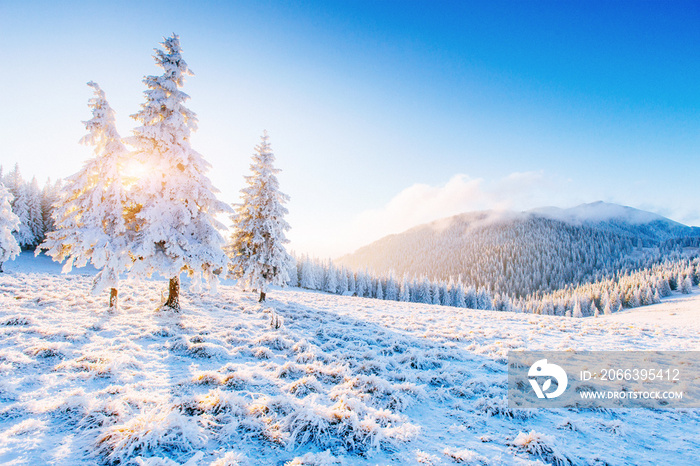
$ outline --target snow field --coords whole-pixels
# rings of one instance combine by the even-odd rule
[[[284,465],[371,464],[658,464],[672,460],[676,464],[693,464],[699,453],[700,412],[696,411],[632,410],[625,411],[515,410],[508,409],[505,356],[510,349],[630,349],[699,350],[698,331],[666,320],[636,322],[634,311],[598,318],[577,319],[471,310],[338,296],[312,292],[272,290],[265,305],[257,304],[256,297],[222,285],[218,297],[182,291],[183,312],[175,315],[155,312],[165,282],[122,282],[119,312],[106,313],[106,296],[90,296],[91,277],[12,272],[0,277],[0,464]]]

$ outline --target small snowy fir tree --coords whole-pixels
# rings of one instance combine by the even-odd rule
[[[343,295],[347,294],[349,290],[348,287],[348,278],[347,273],[344,267],[338,269],[339,274],[338,279],[338,294]]]
[[[381,279],[377,279],[376,282],[376,287],[375,298],[381,300],[385,299],[384,298],[384,293]]]
[[[474,309],[476,302],[476,291],[474,287],[470,285],[464,285],[464,307]]]
[[[612,313],[612,311],[611,306],[609,301],[606,301],[605,304],[604,309],[603,311],[604,315],[611,315]]]
[[[137,206],[135,220],[137,232],[133,252],[136,258],[132,271],[135,275],[148,276],[155,272],[170,278],[168,298],[164,306],[175,311],[179,310],[180,273],[184,271],[191,275],[203,274],[212,289],[216,286],[218,275],[226,267],[227,259],[222,249],[225,240],[218,231],[226,228],[214,218],[220,213],[230,213],[230,207],[216,198],[217,191],[205,174],[211,166],[190,145],[191,134],[197,127],[197,116],[184,105],[190,97],[180,90],[187,75],[193,74],[182,57],[179,38],[175,33],[161,43],[165,50],[155,49],[155,63],[165,71],[162,76],[146,76],[143,80],[148,89],[144,93],[147,99],[133,118],[142,124],[127,141],[136,149],[134,155],[147,168],[147,174],[135,183],[130,193]]]
[[[488,289],[480,288],[477,293],[477,303],[478,309],[487,310],[492,310],[492,298]]]
[[[654,304],[654,297],[653,292],[650,286],[647,284],[644,289],[642,295],[642,303],[644,306]]]
[[[684,294],[690,294],[692,291],[693,284],[690,276],[686,276],[684,279],[679,273],[678,282],[680,283],[679,290]]]
[[[456,307],[462,308],[466,307],[465,296],[463,285],[460,277],[454,289],[453,296],[453,306]],[[427,301],[422,301],[425,302]]]
[[[264,132],[260,144],[256,146],[251,167],[252,175],[246,177],[247,186],[241,190],[242,202],[235,206],[236,213],[232,216],[233,228],[230,245],[226,248],[231,258],[231,274],[238,279],[242,287],[254,289],[260,291],[259,302],[265,301],[268,285],[283,285],[288,281],[287,272],[287,265],[291,259],[285,248],[287,241],[285,233],[290,228],[284,217],[288,210],[282,205],[290,199],[279,190],[279,184],[276,175],[280,170],[274,167],[275,158],[270,145],[268,134]],[[328,274],[335,282],[335,272]]]
[[[622,303],[621,301],[619,292],[616,290],[614,290],[611,295],[610,300],[610,307],[613,313],[614,312],[618,312],[622,307]]]
[[[384,292],[384,300],[398,300],[399,289],[394,276],[393,272],[390,272],[384,281],[385,285]]]
[[[66,261],[62,272],[67,273],[73,266],[82,267],[91,262],[99,271],[94,280],[92,292],[96,294],[110,287],[109,307],[114,310],[117,306],[119,274],[127,270],[132,262],[129,252],[131,237],[127,224],[127,214],[131,208],[121,174],[128,154],[115,126],[114,112],[107,101],[103,90],[95,82],[89,82],[95,93],[88,103],[92,111],[92,119],[84,123],[88,132],[80,142],[94,147],[94,157],[86,162],[81,170],[69,178],[61,191],[59,205],[54,213],[56,230],[49,233],[41,248],[56,261]],[[37,248],[36,255],[41,251]]]
[[[574,303],[572,314],[574,318],[581,318],[583,317],[581,304],[580,301],[579,297],[576,297]]]
[[[431,304],[438,305],[440,304],[440,287],[438,282],[434,281],[431,285],[431,293],[432,299]],[[476,295],[474,290],[474,294],[473,296],[474,298],[472,308],[476,308]]]
[[[360,297],[366,297],[367,293],[366,275],[362,272],[358,272],[356,279],[356,287],[355,294]]]
[[[324,285],[323,290],[329,293],[336,293],[338,287],[337,278],[337,274],[335,268],[329,258],[327,266],[325,266],[325,272]]]
[[[0,273],[3,273],[2,263],[15,257],[20,253],[20,249],[16,239],[12,233],[18,229],[20,225],[20,220],[13,212],[11,207],[12,195],[1,182],[0,185]]]
[[[356,284],[355,275],[352,270],[346,268],[348,287],[348,293],[352,295],[354,295],[356,291]]]
[[[310,259],[309,259],[307,255],[303,261],[303,266],[301,270],[300,287],[313,290],[317,286],[315,282],[314,266]]]
[[[401,284],[400,284],[398,300],[402,302],[410,302],[410,287],[408,278],[407,274],[404,274]]]

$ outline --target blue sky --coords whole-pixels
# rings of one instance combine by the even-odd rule
[[[89,118],[87,80],[99,82],[115,110],[122,135],[128,135],[135,124],[129,117],[143,100],[142,76],[158,73],[150,55],[165,34],[179,33],[185,57],[195,74],[185,85],[201,122],[193,144],[213,165],[211,177],[225,201],[236,202],[253,148],[264,128],[268,130],[279,162],[281,187],[291,196],[289,220],[293,227],[289,235],[295,249],[334,257],[382,236],[443,216],[474,209],[526,209],[544,205],[571,206],[600,199],[655,211],[687,224],[700,225],[700,188],[697,166],[700,156],[700,3],[694,2],[478,2],[403,1],[303,2],[27,2],[0,2],[0,55],[4,64],[0,80],[0,162],[7,171],[17,160],[25,176],[62,177],[75,173],[90,152],[76,143],[85,131],[80,121]]]

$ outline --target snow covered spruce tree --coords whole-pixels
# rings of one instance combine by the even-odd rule
[[[256,146],[251,167],[252,175],[245,176],[248,186],[241,190],[243,202],[235,206],[236,213],[231,217],[233,222],[233,232],[227,250],[231,258],[231,275],[239,280],[240,286],[260,291],[259,302],[265,301],[268,285],[284,285],[288,280],[287,271],[289,262],[293,260],[286,250],[284,245],[288,242],[284,233],[291,228],[284,219],[287,209],[282,205],[288,201],[288,196],[279,191],[279,185],[276,175],[281,171],[273,166],[275,158],[270,145],[268,134],[264,132],[260,144]]]
[[[43,249],[56,261],[66,261],[62,272],[69,272],[73,266],[82,267],[91,262],[99,271],[94,280],[92,292],[96,294],[110,287],[109,308],[117,308],[119,274],[128,269],[132,262],[129,253],[131,234],[127,224],[128,213],[132,209],[121,175],[128,153],[115,127],[114,112],[107,101],[103,90],[93,81],[87,84],[94,89],[94,95],[89,102],[93,118],[84,123],[89,133],[81,139],[81,143],[94,146],[94,157],[86,162],[79,172],[68,178],[60,193],[59,205],[53,214],[56,230],[49,233],[41,247],[36,249],[36,255]]]
[[[222,249],[225,240],[217,230],[226,228],[214,218],[218,213],[231,212],[230,206],[216,199],[217,191],[205,174],[211,166],[190,146],[191,133],[197,129],[197,115],[184,105],[190,96],[180,90],[187,75],[193,75],[182,55],[179,38],[174,34],[161,43],[165,50],[155,49],[155,63],[165,71],[161,76],[147,76],[142,80],[148,89],[144,93],[147,101],[141,105],[141,111],[131,116],[142,124],[127,141],[135,148],[135,156],[147,169],[147,173],[131,188],[131,195],[137,205],[135,246],[133,250],[136,260],[132,270],[135,274],[150,276],[154,271],[169,278],[169,294],[164,306],[179,311],[180,273],[203,274],[210,286],[215,287],[218,279],[216,275],[226,267],[227,259]]]
[[[13,213],[11,205],[12,195],[2,183],[0,183],[0,273],[3,272],[3,263],[8,260],[12,259],[20,253],[20,248],[18,243],[12,233],[20,227],[20,219]]]

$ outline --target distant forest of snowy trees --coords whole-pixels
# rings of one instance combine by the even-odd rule
[[[20,220],[19,230],[14,233],[20,247],[24,249],[35,249],[45,238],[47,233],[54,230],[54,222],[52,218],[53,206],[57,200],[61,185],[60,179],[53,183],[48,178],[41,188],[35,176],[29,181],[22,177],[19,165],[15,164],[14,168],[8,173],[4,173],[4,167],[0,166],[0,181],[12,195],[11,205],[12,211]]]
[[[576,317],[596,316],[620,311],[625,308],[633,308],[658,303],[661,299],[670,295],[673,290],[688,295],[700,282],[700,259],[696,251],[688,255],[675,252],[661,262],[630,272],[620,272],[613,277],[591,283],[567,286],[557,291],[542,294],[538,293],[525,299],[517,299],[514,306],[521,311],[537,314]]]
[[[398,301],[441,305],[486,310],[493,308],[493,297],[486,287],[465,286],[461,280],[433,281],[424,276],[410,278],[405,274],[399,279],[392,273],[384,276],[364,271],[353,271],[343,266],[337,266],[331,260],[323,261],[305,255],[297,259],[290,277],[290,285],[307,289],[323,291],[331,293]]]
[[[490,287],[479,287],[464,284],[462,278],[443,280],[431,280],[424,275],[410,278],[406,273],[399,279],[392,273],[380,275],[364,271],[356,272],[344,266],[335,264],[330,260],[323,261],[305,256],[298,258],[290,275],[290,285],[332,293],[389,300],[488,310],[521,312],[547,315],[573,317],[585,317],[611,313],[626,309],[657,303],[673,291],[688,293],[700,283],[700,255],[695,248],[685,252],[674,250],[666,255],[649,255],[634,261],[635,267],[621,270],[611,277],[588,282],[568,283],[558,290],[546,292],[539,291],[525,297],[515,297],[491,291]]]

